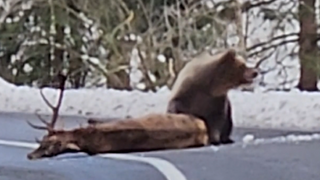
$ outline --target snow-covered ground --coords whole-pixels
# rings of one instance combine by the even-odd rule
[[[284,129],[309,130],[320,130],[320,93],[286,92],[270,92],[266,93],[260,92],[242,92],[234,90],[229,93],[233,108],[234,121],[236,126]],[[123,117],[130,115],[135,117],[154,112],[165,112],[167,102],[170,91],[165,88],[156,93],[145,93],[137,91],[120,91],[101,88],[95,89],[66,90],[64,99],[60,114],[65,115],[81,115],[107,117]],[[51,114],[50,109],[46,106],[39,93],[39,89],[22,86],[18,87],[0,79],[0,111],[7,112],[18,112],[37,113]],[[53,89],[44,89],[44,93],[50,102],[56,102],[57,91]]]

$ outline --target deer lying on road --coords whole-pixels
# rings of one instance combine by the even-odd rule
[[[147,151],[154,150],[175,149],[204,146],[208,144],[208,140],[207,131],[203,120],[188,115],[180,114],[151,114],[136,118],[132,118],[110,122],[102,122],[98,120],[88,119],[88,126],[76,128],[72,130],[55,130],[54,126],[58,118],[59,110],[63,97],[65,86],[66,76],[59,74],[60,84],[59,86],[60,92],[56,108],[50,104],[41,91],[41,95],[45,102],[53,110],[53,114],[50,124],[40,117],[39,118],[47,126],[40,126],[34,125],[28,122],[33,128],[47,130],[48,134],[44,136],[42,140],[37,142],[41,145],[27,156],[29,160],[56,156],[64,153],[83,152],[89,155],[93,155],[101,153],[117,153]]]

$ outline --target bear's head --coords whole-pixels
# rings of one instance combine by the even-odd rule
[[[216,68],[219,70],[217,71],[222,71],[221,73],[222,79],[225,79],[226,83],[229,84],[234,87],[241,85],[246,84],[252,83],[254,79],[258,76],[258,72],[257,69],[248,67],[245,62],[244,58],[240,56],[236,55],[236,53],[234,49],[230,49],[223,53],[221,57],[218,61]]]
[[[216,54],[212,55],[203,56],[196,60],[203,62],[194,62],[194,67],[199,75],[198,78],[198,82],[202,81],[202,88],[209,88],[211,92],[214,96],[225,94],[231,89],[236,88],[240,86],[251,84],[258,75],[257,69],[248,67],[245,62],[244,58],[238,55],[234,49],[228,49],[223,51]]]

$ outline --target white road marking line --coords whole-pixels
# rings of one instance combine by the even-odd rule
[[[177,169],[178,168],[171,163],[165,160],[159,158],[149,157],[140,157],[132,155],[114,154],[104,154],[98,156],[112,158],[116,159],[129,160],[143,162],[149,164],[155,168],[159,171],[165,176],[167,180],[187,180],[187,179],[181,171]]]
[[[174,165],[168,161],[159,158],[149,157],[141,157],[133,155],[125,154],[101,154],[97,156],[99,156],[105,158],[121,159],[122,160],[136,161],[146,163],[150,165],[155,168],[165,176],[167,180],[187,180],[187,179],[181,171]],[[7,140],[1,140],[0,138],[0,145],[4,145],[8,146],[19,147],[34,149],[38,147],[38,144],[36,143],[23,142]]]

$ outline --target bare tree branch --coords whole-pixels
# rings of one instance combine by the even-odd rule
[[[268,5],[276,1],[277,0],[262,1],[260,1],[256,0],[257,2],[248,1],[244,3],[243,2],[242,8],[242,12],[246,12],[253,8],[258,7],[260,7],[264,5]]]

